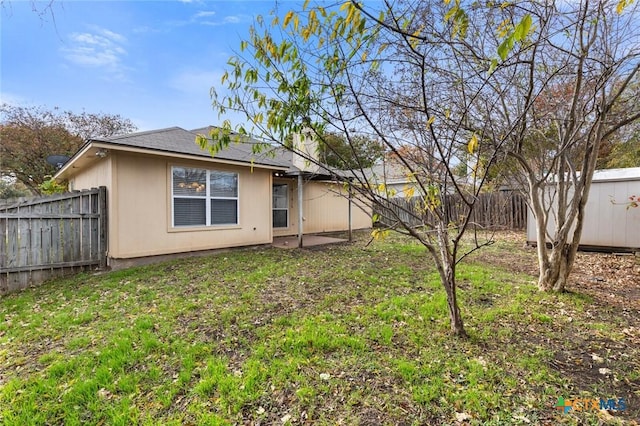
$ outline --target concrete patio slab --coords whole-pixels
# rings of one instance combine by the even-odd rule
[[[349,240],[345,239],[331,237],[314,235],[303,235],[303,248],[322,245],[340,243],[346,242]],[[298,236],[288,236],[286,237],[275,237],[273,240],[272,246],[278,248],[298,248]]]

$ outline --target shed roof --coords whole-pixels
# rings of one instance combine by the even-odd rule
[[[640,167],[636,167],[632,168],[608,169],[596,170],[594,173],[592,182],[622,181],[635,180],[640,180]]]

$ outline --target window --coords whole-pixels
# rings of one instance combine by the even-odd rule
[[[273,228],[288,228],[288,184],[273,184]]]
[[[189,226],[232,225],[238,224],[238,174],[234,173],[192,168],[178,167],[172,167],[173,227]]]

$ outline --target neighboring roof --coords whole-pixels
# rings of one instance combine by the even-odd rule
[[[390,184],[407,183],[412,181],[409,176],[408,168],[395,161],[386,161],[384,162],[375,164],[369,168],[363,170],[364,176],[368,179],[380,180],[386,182],[386,184]]]

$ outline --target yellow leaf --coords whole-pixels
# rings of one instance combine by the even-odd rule
[[[617,5],[616,10],[618,14],[622,14],[622,13],[627,6],[631,5],[634,1],[635,0],[620,0]]]
[[[377,240],[379,239],[383,239],[388,235],[389,231],[376,228],[371,232],[371,236],[375,239]]]
[[[473,154],[477,148],[479,143],[478,140],[478,136],[474,133],[470,139],[467,146],[468,150],[469,153]]]
[[[308,40],[311,34],[311,30],[307,27],[305,27],[302,31],[302,37],[305,42]]]
[[[429,126],[433,124],[435,120],[435,116],[431,116],[428,120],[427,122],[427,126]]]
[[[410,198],[414,197],[415,193],[415,187],[407,185],[404,188],[404,192],[405,198]]]
[[[286,13],[283,23],[283,27],[287,27],[289,23],[293,17],[294,16],[294,12],[291,10]]]
[[[368,53],[367,51],[364,51],[361,57],[361,59],[363,62],[366,61]]]

